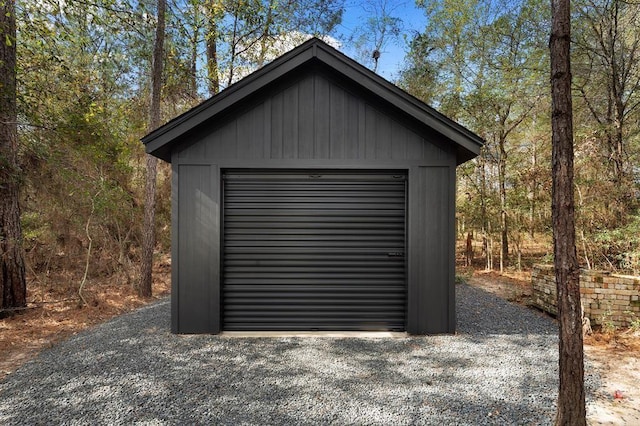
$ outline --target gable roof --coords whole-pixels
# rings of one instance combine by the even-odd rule
[[[312,61],[319,61],[344,77],[354,84],[383,99],[409,116],[434,130],[455,144],[456,155],[458,165],[477,156],[484,142],[481,137],[455,122],[360,64],[333,48],[321,40],[314,37],[200,104],[171,120],[142,138],[146,152],[170,163],[172,146],[180,141],[182,136],[225,111],[286,74]]]

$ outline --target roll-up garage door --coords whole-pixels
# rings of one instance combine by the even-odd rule
[[[405,264],[405,189],[406,175],[402,173],[345,173],[228,172],[224,175],[223,300],[223,329],[228,330],[404,330],[406,305]]]

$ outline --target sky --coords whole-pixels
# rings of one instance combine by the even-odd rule
[[[362,5],[363,3],[376,4],[386,4],[391,16],[399,18],[402,22],[404,35],[409,39],[415,31],[423,32],[426,21],[423,11],[415,7],[415,0],[346,0],[343,21],[339,27],[336,34],[340,40],[347,40],[362,24],[366,20],[367,14]],[[377,73],[388,80],[393,81],[398,77],[399,72],[403,67],[405,54],[407,46],[403,36],[401,39],[394,42],[388,42],[382,50],[378,65]],[[354,47],[343,41],[340,50],[349,57],[358,60],[356,51]]]

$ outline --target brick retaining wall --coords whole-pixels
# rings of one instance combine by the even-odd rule
[[[628,327],[633,320],[640,318],[640,277],[612,274],[605,271],[587,270],[581,270],[580,279],[580,286],[581,298],[586,317],[590,318],[592,324],[600,325],[604,323],[623,328]],[[547,312],[557,315],[557,301],[554,266],[550,265],[534,265],[532,272],[533,300],[534,305]]]

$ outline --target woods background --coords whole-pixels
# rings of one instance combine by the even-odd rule
[[[406,30],[391,1],[366,0],[356,3],[367,16],[348,36],[340,30],[345,4],[343,0],[223,0],[171,0],[167,3],[161,107],[162,123],[203,101],[312,35],[356,52],[356,59],[373,69],[379,64],[371,56],[393,44],[406,46],[405,68],[394,77],[394,83],[482,136],[487,141],[480,157],[458,168],[458,231],[461,241],[471,236],[477,265],[497,269],[529,267],[532,261],[551,261],[551,143],[548,41],[551,10],[547,0],[463,0],[417,1],[418,8],[426,17],[426,26],[419,32]],[[89,280],[107,279],[120,285],[132,285],[137,279],[144,211],[145,155],[139,139],[148,131],[152,57],[156,22],[156,1],[25,0],[17,2],[17,97],[23,243],[30,283],[76,289],[85,271]],[[619,0],[576,0],[573,4],[573,37],[572,44],[578,253],[581,265],[640,274],[640,3]],[[158,171],[156,256],[170,251],[170,169],[162,163]],[[535,246],[536,258],[522,255]]]

